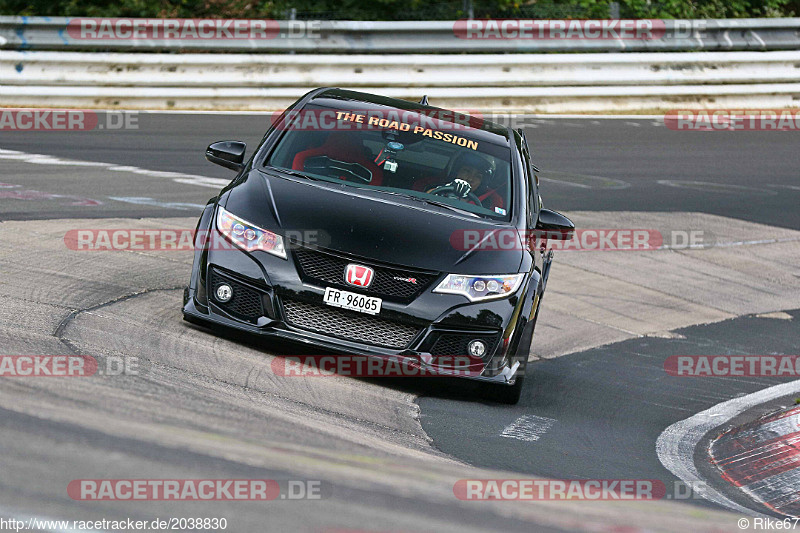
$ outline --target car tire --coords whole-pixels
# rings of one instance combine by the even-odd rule
[[[510,405],[515,405],[519,402],[524,384],[524,376],[518,376],[514,384],[510,386],[506,385],[492,385],[489,394],[490,399],[495,402]]]
[[[513,385],[490,385],[488,391],[489,395],[489,399],[495,402],[510,405],[515,405],[519,402],[524,386],[524,380],[528,362],[524,361],[517,370],[515,381]]]
[[[530,331],[530,339],[522,350],[522,354],[520,360],[520,365],[516,373],[516,377],[514,385],[491,385],[489,392],[490,399],[498,403],[510,405],[516,405],[520,400],[524,384],[524,379],[528,363],[528,358],[533,335],[533,330]],[[533,321],[533,327],[535,327],[541,305],[538,306]]]

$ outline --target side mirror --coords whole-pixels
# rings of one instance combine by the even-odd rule
[[[211,162],[232,170],[238,171],[242,169],[244,165],[244,157],[246,149],[246,143],[239,141],[219,141],[209,145],[206,150],[205,155],[206,159]]]
[[[543,208],[539,212],[538,220],[535,227],[537,234],[543,233],[545,238],[549,238],[561,240],[571,240],[575,229],[574,223],[567,217],[555,211]]]

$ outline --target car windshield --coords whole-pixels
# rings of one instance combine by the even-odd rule
[[[456,210],[468,215],[509,221],[511,214],[510,148],[504,136],[473,127],[474,123],[451,121],[414,111],[387,108],[364,110],[340,109],[311,105],[293,113],[281,124],[286,131],[264,165],[288,171],[297,176],[414,198],[427,208]]]

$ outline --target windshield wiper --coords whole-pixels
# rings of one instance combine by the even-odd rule
[[[387,194],[399,196],[428,204],[444,208],[452,211],[469,215],[473,217],[481,218],[480,216],[467,210],[462,209],[443,202],[440,202],[404,193],[375,189],[379,192]]]
[[[296,177],[303,178],[311,180],[320,181],[325,181],[321,179],[323,178],[316,177],[296,170],[269,166],[265,166],[264,168],[275,172],[287,174]]]
[[[429,204],[445,208],[454,211],[467,214],[473,217],[482,218],[477,214],[445,203],[427,199],[421,198],[418,199]]]

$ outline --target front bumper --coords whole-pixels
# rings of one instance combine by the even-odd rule
[[[451,376],[509,385],[513,385],[527,355],[529,342],[518,350],[526,321],[524,300],[530,278],[538,283],[538,276],[530,276],[516,294],[504,299],[473,303],[459,295],[435,294],[430,291],[444,276],[440,275],[410,302],[384,300],[379,317],[332,308],[323,303],[324,285],[308,282],[290,250],[288,261],[259,251],[251,253],[239,250],[207,250],[198,253],[190,285],[185,294],[183,312],[187,320],[229,327],[255,334],[300,343],[336,353],[383,358],[402,359],[406,364],[423,370],[429,375]],[[375,337],[379,342],[362,342],[357,334],[349,335],[338,330],[333,332],[323,322],[298,324],[297,316],[287,315],[287,306],[321,310],[329,323],[334,315],[368,325],[371,331],[376,321],[391,333],[403,332],[402,340],[394,343],[394,337]],[[445,337],[449,339],[478,337],[494,341],[483,358],[470,357],[463,353],[447,353],[444,358],[437,342]],[[234,291],[247,292],[247,298],[235,307],[215,301],[214,285],[220,278],[232,283]],[[453,355],[460,360],[458,368],[447,366]]]

